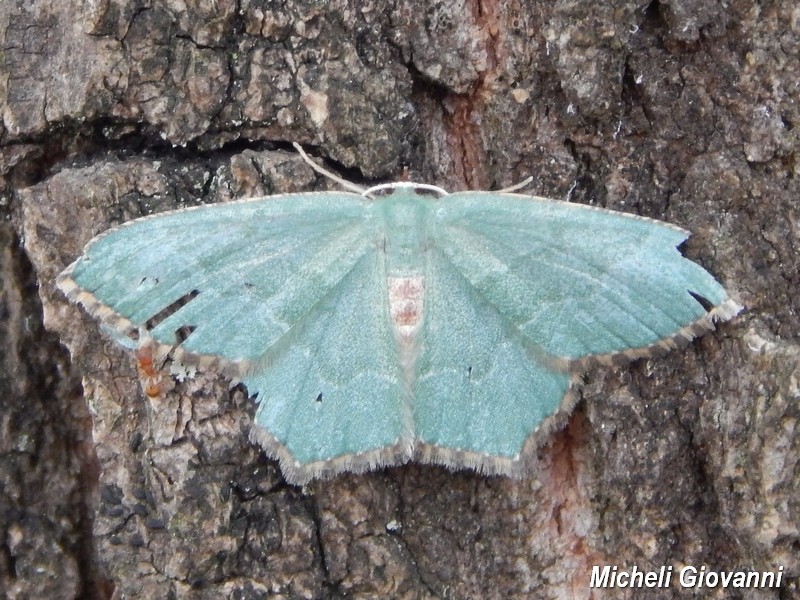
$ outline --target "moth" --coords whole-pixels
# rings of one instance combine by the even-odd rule
[[[359,472],[413,460],[493,474],[524,475],[531,454],[574,407],[576,381],[589,365],[647,356],[656,348],[671,348],[736,315],[741,308],[709,273],[677,250],[690,234],[677,226],[644,217],[508,191],[448,193],[437,186],[404,182],[351,191],[294,193],[182,209],[137,219],[98,235],[56,280],[61,291],[122,336],[141,331],[165,355],[240,379],[259,403],[250,437],[278,460],[287,481],[297,484],[347,471]],[[140,352],[140,368],[156,394],[155,374]]]

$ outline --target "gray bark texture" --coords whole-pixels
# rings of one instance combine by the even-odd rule
[[[0,0],[0,596],[16,599],[521,598],[798,598],[800,570],[800,157],[800,11],[795,1],[590,0],[334,0]],[[295,487],[246,439],[255,408],[245,391],[210,371],[171,385],[160,399],[142,393],[134,358],[100,331],[96,322],[54,290],[54,278],[96,233],[126,220],[176,207],[286,191],[330,189],[289,147],[298,141],[349,179],[366,185],[408,176],[449,189],[498,189],[534,175],[529,192],[668,220],[694,232],[684,251],[712,272],[747,310],[721,328],[666,356],[588,372],[581,401],[569,421],[538,454],[537,476],[520,481],[412,464]],[[589,589],[590,567],[606,564],[645,569],[693,564],[715,570],[785,568],[780,590]]]

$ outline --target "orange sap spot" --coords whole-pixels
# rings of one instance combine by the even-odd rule
[[[163,372],[157,368],[152,346],[144,345],[136,350],[137,368],[138,369],[140,382],[145,393],[150,399],[155,399],[163,396],[166,390]]]
[[[152,348],[148,346],[138,348],[136,351],[137,366],[141,376],[148,377],[154,377],[158,374],[158,370],[155,367]]]

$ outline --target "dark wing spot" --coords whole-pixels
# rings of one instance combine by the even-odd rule
[[[181,308],[187,304],[199,295],[199,290],[193,290],[182,296],[173,302],[146,321],[145,326],[149,331],[156,327],[162,322]]]
[[[191,334],[196,328],[195,326],[184,325],[175,331],[176,340],[177,339],[179,344],[184,342]]]
[[[708,312],[709,312],[714,308],[714,304],[704,297],[689,290],[689,294]]]
[[[156,285],[159,283],[159,279],[156,277],[152,277],[146,276],[141,279],[140,284],[141,285],[148,281],[150,279],[152,279]]]
[[[321,403],[323,399],[323,394],[320,392],[316,398],[316,400],[314,401]]]

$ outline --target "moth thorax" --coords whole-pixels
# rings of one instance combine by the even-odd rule
[[[424,276],[412,276],[410,277],[388,277],[389,309],[392,322],[401,342],[411,342],[419,328],[422,319],[424,295]]]

